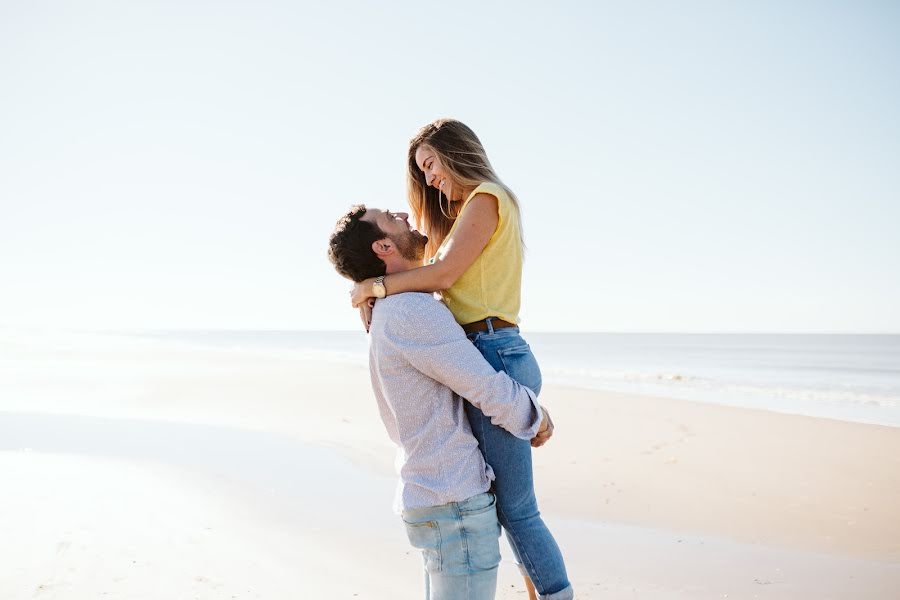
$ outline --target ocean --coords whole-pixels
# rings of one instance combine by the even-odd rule
[[[900,335],[700,334],[588,333],[536,333],[524,334],[541,365],[545,383],[592,389],[632,393],[835,419],[900,427]],[[140,335],[202,345],[295,355],[298,359],[316,359],[364,365],[367,359],[367,338],[364,332],[236,331],[163,331]]]

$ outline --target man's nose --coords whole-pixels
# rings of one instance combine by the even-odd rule
[[[395,213],[397,216],[403,220],[407,220],[409,216],[407,213],[397,212],[399,213]]]

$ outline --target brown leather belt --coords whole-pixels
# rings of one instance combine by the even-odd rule
[[[487,319],[463,325],[463,328],[466,333],[470,333],[488,331]],[[495,330],[503,328],[516,327],[517,325],[495,317],[488,317],[491,321],[491,325]]]

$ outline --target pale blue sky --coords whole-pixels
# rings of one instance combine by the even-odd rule
[[[4,0],[0,13],[0,325],[150,328],[354,329],[359,321],[347,304],[347,286],[325,259],[326,239],[337,217],[353,202],[404,210],[405,144],[421,124],[446,115],[462,119],[480,135],[499,174],[521,197],[528,245],[524,289],[523,328],[533,330],[785,332],[900,332],[900,7],[890,2],[647,2],[613,3],[453,2],[427,3],[169,2],[37,2]]]

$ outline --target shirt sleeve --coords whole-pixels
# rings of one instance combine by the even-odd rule
[[[506,373],[495,370],[468,339],[447,308],[427,295],[411,294],[408,302],[403,303],[402,310],[393,313],[386,324],[385,334],[413,367],[430,378],[444,385],[482,410],[493,422],[521,439],[531,439],[536,435],[543,417],[534,393],[511,378]]]

